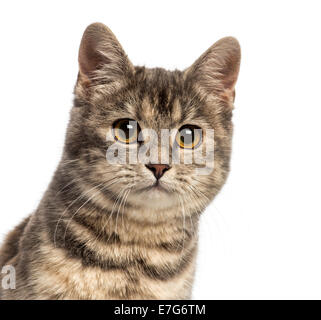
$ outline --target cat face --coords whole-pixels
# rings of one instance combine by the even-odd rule
[[[184,71],[167,71],[161,68],[151,69],[133,66],[109,28],[97,23],[88,27],[84,33],[79,52],[79,74],[75,90],[75,105],[71,113],[71,119],[67,135],[64,161],[69,164],[69,170],[82,181],[84,189],[96,191],[92,196],[103,206],[106,198],[115,200],[119,205],[132,207],[137,219],[153,219],[154,215],[166,217],[178,215],[177,207],[183,208],[187,216],[201,212],[222,187],[228,174],[231,147],[232,125],[231,121],[234,95],[234,87],[238,74],[240,59],[240,49],[237,41],[232,38],[224,38],[212,46],[189,68]],[[118,161],[109,161],[107,154],[108,149],[113,157]],[[205,171],[199,170],[207,166],[209,170]]]

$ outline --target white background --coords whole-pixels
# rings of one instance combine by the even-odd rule
[[[78,71],[77,60],[78,46],[85,27],[92,22],[101,21],[113,30],[134,64],[182,69],[190,65],[200,54],[221,37],[231,35],[237,37],[242,47],[241,71],[237,87],[234,118],[235,129],[231,175],[221,193],[203,216],[200,233],[200,246],[197,272],[193,298],[201,299],[244,299],[321,298],[321,246],[320,163],[321,114],[320,95],[321,60],[320,11],[317,1],[159,1],[29,1],[1,2],[0,9],[0,194],[0,238],[36,207],[51,178],[61,155],[66,127],[72,102],[72,92]]]

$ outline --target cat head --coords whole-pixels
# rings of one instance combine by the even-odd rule
[[[231,148],[232,126],[231,120],[234,98],[234,88],[238,74],[240,62],[240,48],[236,39],[230,37],[224,38],[214,44],[191,66],[183,71],[168,71],[161,68],[134,67],[113,33],[104,24],[96,23],[89,26],[84,32],[79,51],[79,72],[75,90],[75,100],[67,135],[64,157],[64,162],[69,165],[68,170],[86,185],[86,189],[95,188],[97,201],[104,202],[104,196],[122,202],[134,210],[136,219],[166,219],[181,213],[177,208],[184,208],[185,214],[190,215],[201,212],[220,190],[226,179],[229,169]],[[113,151],[109,154],[122,161],[111,161],[107,155],[109,149]],[[202,158],[210,169],[202,172],[205,166]],[[144,158],[137,159],[139,154],[145,154]]]

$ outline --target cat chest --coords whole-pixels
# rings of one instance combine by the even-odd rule
[[[194,273],[194,260],[182,261],[183,264],[171,265],[155,265],[147,264],[146,261],[125,264],[121,266],[117,265],[87,265],[81,259],[67,258],[63,250],[55,249],[55,254],[51,254],[47,258],[45,263],[38,264],[36,272],[39,276],[35,283],[36,291],[41,292],[46,292],[47,298],[54,297],[59,297],[63,299],[176,299],[189,298],[190,296]]]

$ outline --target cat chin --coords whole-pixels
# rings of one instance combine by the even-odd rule
[[[160,223],[169,222],[173,219],[177,218],[178,212],[179,212],[178,208],[178,204],[173,197],[173,199],[167,198],[167,200],[163,199],[159,199],[147,198],[136,197],[132,202],[135,206],[126,212],[126,214],[129,218],[138,222],[144,223],[148,222],[149,223]]]
[[[177,205],[177,199],[173,194],[166,191],[154,188],[140,193],[133,194],[130,200],[131,203],[138,207],[142,206],[143,207],[147,207],[151,209],[166,209],[172,207],[173,205]]]

